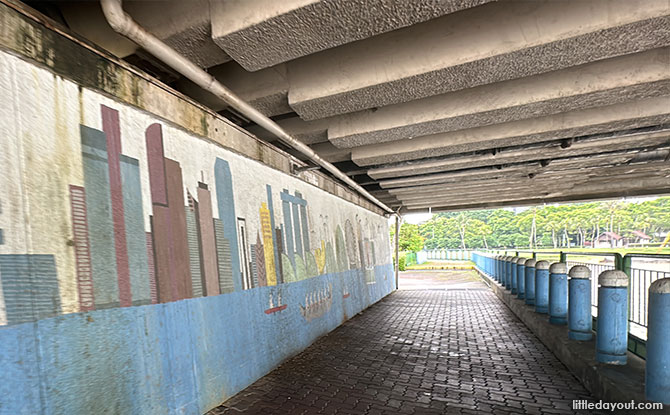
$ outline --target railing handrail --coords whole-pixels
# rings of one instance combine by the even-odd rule
[[[639,258],[651,258],[666,259],[670,259],[670,254],[664,254],[644,253],[628,253],[624,255],[624,259],[626,257],[634,258],[638,257]]]

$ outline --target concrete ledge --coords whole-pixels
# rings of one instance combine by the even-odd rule
[[[533,306],[526,305],[523,301],[518,299],[498,283],[489,277],[480,270],[475,268],[492,290],[510,309],[571,372],[596,398],[608,402],[629,402],[633,400],[640,402],[646,401],[644,393],[645,373],[645,361],[632,353],[628,352],[628,363],[623,366],[604,365],[595,361],[595,334],[593,340],[585,342],[574,341],[569,339],[567,326],[557,326],[549,324],[547,315],[536,313]],[[654,411],[654,413],[670,413],[670,408],[660,411]]]

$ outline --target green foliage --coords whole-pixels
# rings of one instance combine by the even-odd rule
[[[408,253],[404,253],[403,257],[407,266],[414,265],[417,263],[417,256],[415,252],[406,252]]]
[[[595,202],[573,204],[540,206],[517,211],[502,209],[439,213],[430,220],[420,225],[402,224],[400,234],[400,249],[415,252],[423,247],[428,250],[434,249],[485,248],[536,248],[583,247],[593,243],[603,232],[611,231],[634,240],[633,231],[640,231],[652,237],[652,242],[661,243],[670,228],[670,196],[635,203],[619,201]]]
[[[405,223],[400,226],[399,249],[402,251],[417,252],[422,250],[424,245],[424,239],[419,232],[419,225]]]
[[[405,256],[401,256],[399,262],[399,270],[401,271],[405,271],[406,269],[406,263]]]

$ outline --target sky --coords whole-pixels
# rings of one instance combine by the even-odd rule
[[[424,213],[415,213],[403,215],[403,223],[420,224],[432,218],[432,216],[435,214],[426,212]],[[628,202],[638,203],[643,201],[656,199],[659,196],[650,196],[646,197],[636,197],[620,198]],[[528,206],[524,207],[517,207],[503,208],[505,209],[514,211],[519,212],[525,210],[529,208]],[[567,202],[565,203],[554,203],[549,205],[557,206],[562,205],[569,204],[572,202]],[[394,223],[394,218],[392,217],[389,222],[389,224]],[[574,203],[580,203],[579,201]]]

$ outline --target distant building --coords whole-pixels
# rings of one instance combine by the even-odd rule
[[[613,232],[604,232],[599,236],[595,242],[595,248],[612,248],[623,247],[625,242],[623,238],[619,235]]]
[[[651,241],[652,237],[649,236],[643,232],[636,230],[635,230],[631,232],[631,238],[629,238],[628,242],[630,243],[634,243],[643,246]]]

